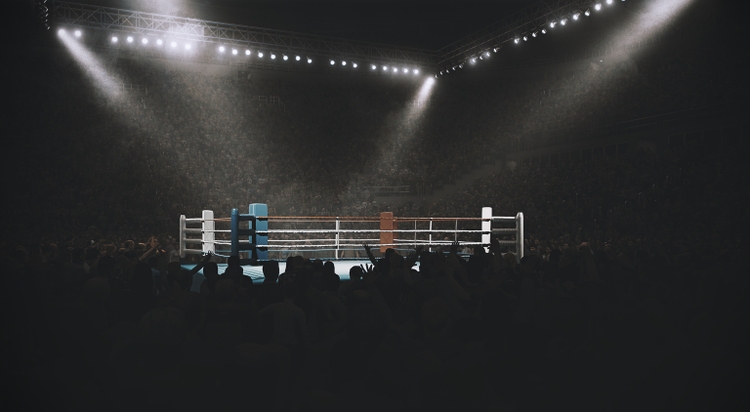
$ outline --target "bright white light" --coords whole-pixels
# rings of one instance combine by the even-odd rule
[[[567,23],[567,19],[562,19],[560,23],[562,24],[560,25],[565,25]]]
[[[597,4],[596,3],[594,7],[597,11],[601,10],[601,5],[602,4],[598,3]]]
[[[408,69],[407,68],[403,68],[403,73],[408,73]]]
[[[417,69],[413,69],[413,73],[414,75],[418,75],[419,74],[419,70]],[[455,66],[454,69],[455,71]]]
[[[301,60],[301,56],[297,55],[296,54],[295,59],[296,61],[300,61]]]
[[[394,74],[395,73],[399,72],[398,71],[398,70],[395,66],[393,69]]]
[[[389,68],[387,66],[382,66],[383,71],[385,71]]]
[[[248,56],[250,56],[251,52],[251,51],[246,49],[245,51],[245,55]]]
[[[270,59],[276,59],[276,56],[273,52],[270,57],[272,58]]]
[[[607,4],[611,5],[612,3],[613,5],[613,0],[607,0]]]
[[[489,51],[486,51],[484,54],[485,57],[490,57],[490,55]]]
[[[80,38],[82,34],[83,33],[79,30],[75,30],[74,32],[74,36],[78,38]]]
[[[355,68],[359,67],[358,66],[358,64],[356,63],[352,63],[352,67]]]
[[[312,59],[308,57],[307,59],[307,63],[310,64],[312,63]]]
[[[128,43],[132,43],[134,40],[132,36],[128,36],[126,40],[127,40]]]
[[[232,49],[232,53],[233,55],[237,55],[238,54],[238,50],[236,49]]]
[[[259,58],[263,58],[264,57],[264,53],[262,52],[258,52],[258,56]]]
[[[372,64],[371,66],[371,70],[376,70],[377,66],[376,68],[376,65]]]
[[[514,41],[514,43],[518,44],[520,41],[520,39],[519,38],[515,38]]]
[[[532,37],[536,38],[538,34],[538,32],[533,32],[532,35]]]
[[[541,32],[542,34],[546,34],[547,33],[546,29],[542,29]]]
[[[526,36],[524,36],[523,39],[524,41],[528,41],[528,37]]]
[[[191,48],[191,44],[187,43],[189,44],[185,44],[185,48],[186,50],[190,50]]]
[[[223,53],[225,51],[225,47],[224,46],[220,46],[218,49],[219,52]]]
[[[161,46],[163,43],[162,39],[157,39],[157,45]]]
[[[335,61],[334,60],[330,60],[330,65],[335,65]]]
[[[117,43],[118,41],[118,37],[114,36],[112,36],[111,41],[113,43]]]
[[[590,16],[591,13],[590,10],[586,10],[584,14],[586,15],[584,16],[588,16],[586,17]]]
[[[176,48],[177,44],[175,41],[172,41],[171,43],[171,47],[174,48]]]
[[[549,23],[550,28],[554,28],[556,24],[555,20],[554,22],[553,20],[551,23],[550,21],[550,25]]]
[[[471,57],[473,58],[470,59],[470,63],[473,64],[477,63],[476,62],[476,58]]]
[[[283,60],[286,61],[288,60],[288,56],[286,55],[282,55]]]
[[[148,45],[148,40],[147,38],[143,38],[142,40],[142,44],[146,45],[147,43]]]
[[[347,62],[346,61],[342,61],[342,66],[346,66],[347,64]]]
[[[58,33],[59,36],[62,36],[66,34],[66,31],[63,29],[59,29],[57,33]]]

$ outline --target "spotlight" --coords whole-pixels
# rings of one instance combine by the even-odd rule
[[[358,64],[356,63],[352,63],[352,67],[355,68],[359,67],[358,66]]]
[[[453,66],[452,69],[454,71],[455,71],[457,66]]]
[[[584,14],[586,15],[584,16],[588,16],[586,17],[590,16],[591,12],[590,9],[587,9]]]
[[[538,32],[536,31],[532,33],[532,37],[536,38],[538,34]]]
[[[484,56],[486,57],[490,57],[490,55],[489,51],[485,51]]]
[[[258,56],[259,58],[263,58],[264,57],[264,53],[262,52],[258,52]]]
[[[148,43],[148,39],[147,38],[143,38],[142,40],[142,44],[145,45],[149,44]]]
[[[596,3],[594,7],[597,11],[601,10],[601,3]]]
[[[560,23],[564,26],[567,22],[567,19],[562,19]]]
[[[283,53],[282,58],[285,62],[286,61],[288,60],[288,56],[284,54]]]
[[[555,20],[554,22],[553,20],[551,23],[550,21],[550,25],[549,23],[550,28],[554,28],[556,24]]]
[[[547,33],[546,29],[542,29],[541,32],[542,34],[546,34]]]
[[[157,45],[161,46],[163,44],[163,40],[161,39],[157,39]]]
[[[342,61],[342,66],[346,66],[347,64],[347,62],[346,61]]]
[[[514,43],[518,44],[520,41],[520,39],[519,38],[515,38],[514,41]]]
[[[331,66],[335,65],[335,61],[334,60],[330,60],[330,65],[333,65]]]
[[[464,67],[464,63],[462,63],[458,65],[459,69],[462,69]]]
[[[248,49],[245,50],[245,55],[248,56],[252,55],[251,54],[251,51]]]
[[[443,71],[442,70],[439,72],[441,76],[443,75]]]
[[[393,72],[396,73],[398,72],[398,69],[395,67],[393,67]]]
[[[476,62],[476,58],[472,57],[470,60],[471,65],[472,64],[475,64]]]
[[[177,46],[177,43],[174,41],[171,42],[171,47],[174,48]]]
[[[190,50],[191,48],[191,44],[187,43],[186,45],[185,43],[185,50]]]
[[[276,55],[273,53],[272,52],[270,56],[272,60],[276,59]]]
[[[307,63],[310,64],[312,63],[312,59],[308,57],[307,59]]]
[[[500,48],[499,46],[495,46],[493,49],[493,52],[497,53],[498,52]]]
[[[296,61],[300,61],[301,60],[301,56],[297,55],[296,54],[295,59]]]
[[[528,37],[527,36],[523,36],[523,40],[526,41],[528,41]]]
[[[224,46],[220,46],[218,49],[221,53],[225,52],[225,48]]]
[[[438,76],[436,73],[434,76],[437,80]]]
[[[408,69],[407,68],[403,68],[403,73],[408,73]]]
[[[59,29],[58,31],[58,35],[61,36],[65,35],[66,33],[64,29]]]
[[[128,36],[126,40],[127,40],[128,43],[132,43],[134,40],[132,36]]]
[[[83,33],[79,30],[75,30],[74,32],[74,36],[78,38],[80,38],[82,34]]]
[[[580,13],[574,13],[572,17],[573,17],[574,20],[578,20],[580,16]]]
[[[480,55],[479,58],[480,60],[484,60],[484,56],[482,55]]]
[[[417,69],[413,69],[413,73],[414,75],[418,75],[419,74],[419,70]]]
[[[376,70],[377,66],[376,68],[376,65],[372,64],[371,66],[371,70]]]
[[[385,71],[389,70],[388,69],[388,67],[384,65],[383,67],[382,65],[382,70]]]
[[[238,54],[238,50],[236,49],[232,49],[232,55],[236,55]]]
[[[116,36],[112,36],[111,38],[111,42],[113,43],[117,43],[118,41],[118,37]]]
[[[613,0],[608,0],[606,1],[608,5],[609,5],[613,4]]]

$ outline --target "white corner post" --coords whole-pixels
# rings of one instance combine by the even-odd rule
[[[481,237],[481,241],[484,246],[485,252],[489,253],[491,241],[492,219],[492,207],[483,207],[481,217],[482,218],[481,225],[481,230],[482,232]]]
[[[204,254],[210,253],[215,254],[215,227],[214,214],[212,210],[202,210],[202,231],[201,235],[202,239],[202,250]]]

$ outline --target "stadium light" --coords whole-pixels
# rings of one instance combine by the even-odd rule
[[[288,56],[285,54],[283,54],[282,57],[283,60],[286,61],[288,60]]]
[[[562,26],[566,25],[567,21],[567,19],[562,19],[560,22]]]
[[[233,48],[232,50],[232,54],[235,55],[239,54],[238,53],[238,50]]]
[[[377,67],[375,66],[377,65],[371,64],[371,70],[376,70]]]
[[[81,30],[76,30],[74,31],[74,35],[76,38],[80,38],[82,35],[82,34]]]
[[[191,48],[191,44],[187,43],[186,45],[185,43],[185,50],[190,50]]]
[[[262,52],[258,52],[258,56],[259,58],[263,58],[264,57],[264,53]]]
[[[523,36],[523,40],[526,41],[528,41],[528,37],[527,36]]]
[[[275,53],[271,53],[270,57],[271,57],[272,60],[276,59],[276,55]]]
[[[587,9],[584,13],[586,17],[590,16],[591,12],[590,9]]]
[[[384,65],[385,66],[382,66],[383,71],[387,71],[388,69],[388,67]]]
[[[470,63],[472,64],[475,64],[476,63],[476,59],[477,58],[473,57],[470,59]]]
[[[542,29],[541,32],[542,34],[546,34],[547,33],[546,29]]]
[[[175,41],[172,41],[171,43],[171,47],[174,48],[176,48],[177,44]]]
[[[496,45],[493,49],[493,52],[497,53],[499,51],[500,47]]]
[[[539,32],[535,31],[533,32],[532,33],[532,37],[536,38],[538,34],[538,33]]]
[[[117,43],[118,41],[118,37],[116,36],[112,36],[111,38],[111,42],[113,43]]]
[[[65,30],[61,28],[61,29],[57,30],[59,31],[57,32],[59,36],[63,36],[67,33],[66,32]]]
[[[356,63],[352,63],[352,67],[355,68],[359,67],[358,66],[358,64]]]
[[[345,60],[341,62],[342,66],[346,66],[347,64],[347,63]]]
[[[225,47],[224,46],[220,46],[218,49],[219,52],[223,53],[225,51]]]
[[[419,70],[417,69],[413,69],[413,73],[414,75],[418,75],[419,74]]]
[[[485,51],[484,56],[485,57],[487,58],[491,56],[490,55],[489,51]]]
[[[157,39],[157,42],[156,42],[158,46],[161,46],[163,44],[163,40],[161,39]]]
[[[312,59],[308,57],[307,59],[307,63],[310,64],[312,63]]]
[[[252,55],[251,54],[251,51],[248,49],[245,50],[245,55],[248,56]]]
[[[514,41],[514,43],[518,44],[520,41],[520,39],[519,38],[515,38]]]
[[[606,1],[608,5],[612,5],[613,4],[613,0],[608,0]]]
[[[335,61],[334,60],[330,60],[330,64],[331,66],[335,65]]]
[[[551,21],[549,24],[550,28],[554,28],[556,24],[556,21]]]
[[[398,72],[398,69],[395,67],[393,67],[393,72],[396,73]]]
[[[594,7],[597,11],[601,10],[601,3],[596,3]]]
[[[142,41],[141,41],[143,45],[147,45],[148,44],[148,40],[147,38],[143,38]]]
[[[407,68],[403,68],[403,73],[408,73],[408,69]]]
[[[126,40],[127,40],[128,43],[132,43],[134,40],[132,36],[128,36]]]
[[[576,12],[577,13],[574,13],[572,17],[573,17],[574,20],[578,20],[580,16],[580,13]]]
[[[295,59],[296,61],[300,61],[301,60],[301,56],[297,55],[296,54]]]

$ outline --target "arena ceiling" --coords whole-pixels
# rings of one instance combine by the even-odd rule
[[[116,0],[76,0],[81,3],[208,20],[341,38],[396,46],[435,50],[472,33],[536,2],[528,0],[352,0]]]

